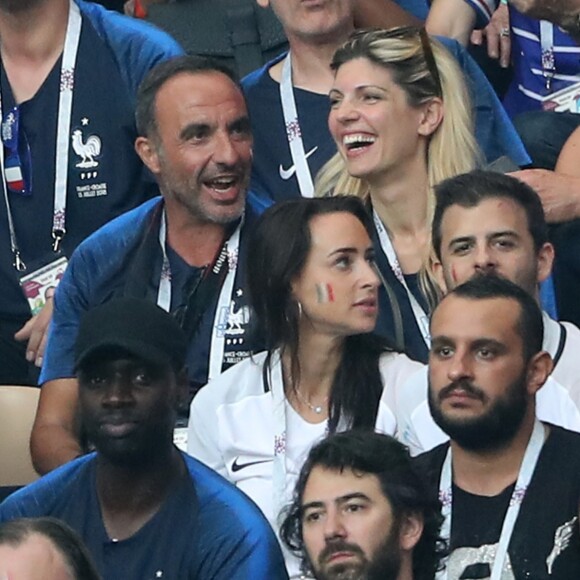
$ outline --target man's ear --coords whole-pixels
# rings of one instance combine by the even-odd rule
[[[263,8],[267,8],[269,5],[269,0],[256,0],[258,5]]]
[[[551,373],[553,369],[553,361],[549,353],[542,351],[533,356],[528,363],[527,368],[527,373],[526,377],[527,381],[527,391],[529,395],[535,395],[544,384]]]
[[[432,262],[432,267],[433,275],[443,295],[446,295],[448,292],[447,283],[446,285],[445,278],[443,272],[443,268],[442,263],[438,260],[434,259]]]
[[[405,551],[411,551],[419,541],[423,532],[424,524],[422,516],[417,513],[411,513],[402,516],[399,534],[399,544],[401,549]]]
[[[434,97],[429,102],[424,105],[422,118],[418,128],[418,134],[425,136],[431,136],[437,129],[443,120],[444,108],[442,100],[438,97]]]
[[[537,256],[538,272],[538,283],[545,281],[549,276],[552,270],[555,255],[554,246],[550,243],[546,242],[540,249]]]
[[[159,175],[160,171],[158,148],[151,138],[140,136],[136,138],[135,149],[145,166],[155,175]]]

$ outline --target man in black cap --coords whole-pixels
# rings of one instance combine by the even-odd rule
[[[154,304],[142,300],[125,298],[111,301],[88,312],[82,320],[76,345],[75,362],[79,383],[80,417],[87,435],[98,452],[73,461],[13,495],[0,506],[0,522],[20,517],[54,516],[66,522],[82,536],[104,578],[130,580],[156,578],[202,579],[258,578],[287,578],[279,547],[269,525],[255,506],[240,492],[208,468],[176,449],[171,440],[179,399],[187,393],[184,365],[186,342],[184,334],[172,317]]]

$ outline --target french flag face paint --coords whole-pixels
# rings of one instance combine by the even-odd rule
[[[331,285],[327,283],[317,283],[316,286],[317,299],[318,303],[325,303],[334,302],[334,293],[333,289]]]

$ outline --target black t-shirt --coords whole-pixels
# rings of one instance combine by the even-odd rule
[[[580,578],[580,538],[578,517],[580,496],[580,435],[551,425],[551,432],[543,447],[531,481],[522,503],[509,546],[507,563],[501,580],[570,580]],[[472,580],[489,578],[501,530],[513,489],[513,484],[495,497],[483,497],[468,493],[454,486],[450,544],[451,554],[448,564],[449,580]],[[447,443],[417,457],[414,462],[424,472],[433,495],[438,495],[441,470],[448,447]]]

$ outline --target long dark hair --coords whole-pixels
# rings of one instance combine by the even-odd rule
[[[264,384],[269,388],[268,374],[274,350],[279,348],[290,355],[292,376],[296,379],[301,375],[298,357],[299,343],[299,305],[292,296],[291,283],[303,270],[311,248],[310,224],[313,217],[324,214],[344,212],[351,214],[361,222],[371,239],[373,228],[369,215],[360,200],[351,196],[337,196],[330,198],[298,199],[277,204],[266,211],[257,224],[249,243],[248,284],[251,304],[265,338],[268,352],[264,366]],[[373,430],[383,387],[379,364],[381,353],[394,350],[386,340],[370,333],[347,336],[344,343],[343,354],[333,381],[329,402],[329,430],[334,433],[342,416],[347,420],[350,427]]]

